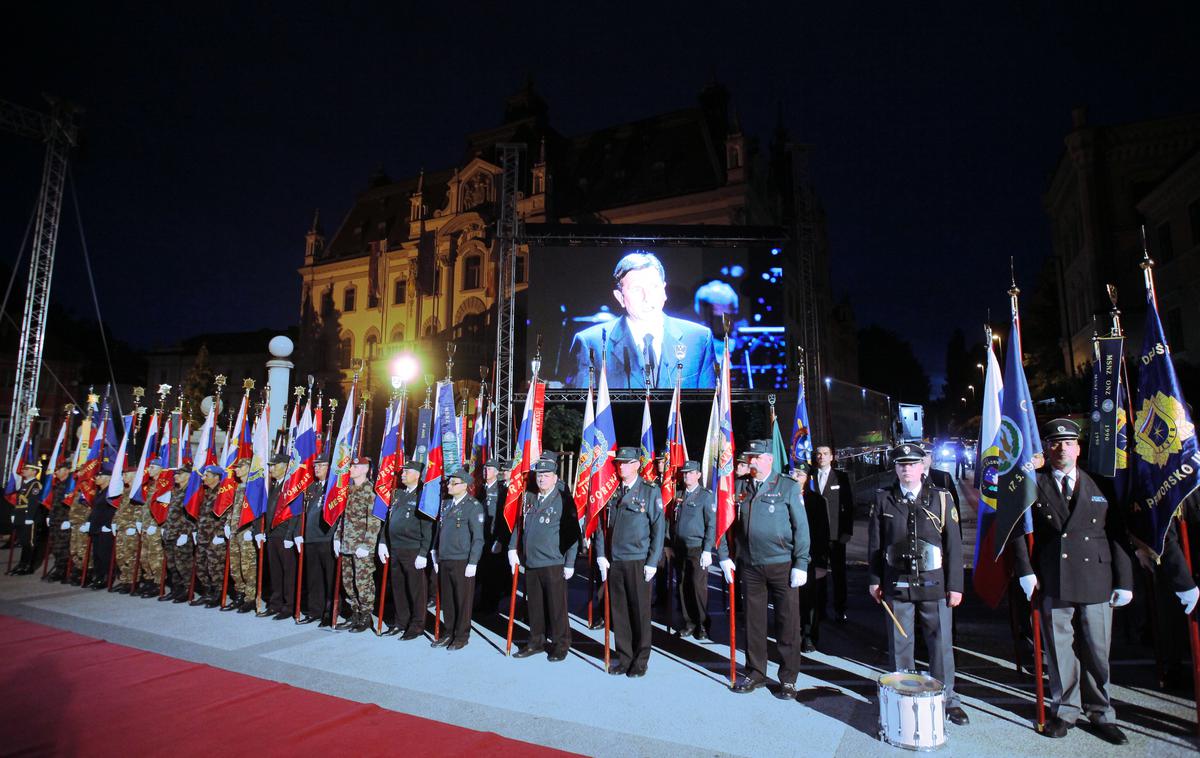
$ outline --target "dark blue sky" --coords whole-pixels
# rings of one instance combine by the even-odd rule
[[[984,12],[969,4],[840,3],[844,7],[781,10],[782,3],[718,6],[570,4],[433,8],[388,2],[371,11],[330,4],[271,14],[257,6],[221,16],[148,6],[115,11],[92,4],[48,4],[14,19],[15,37],[0,55],[0,98],[37,106],[39,91],[55,92],[86,107],[87,144],[73,163],[86,237],[99,279],[103,314],[118,336],[140,345],[163,344],[195,332],[281,326],[297,319],[302,237],[316,206],[330,234],[373,169],[381,163],[394,178],[460,163],[465,133],[499,123],[503,99],[532,74],[556,128],[568,135],[693,104],[700,89],[713,78],[728,85],[746,130],[767,141],[779,101],[794,139],[814,144],[814,176],[827,210],[836,290],[852,297],[860,327],[874,322],[909,331],[919,357],[939,386],[946,340],[956,326],[977,334],[987,308],[1005,314],[1009,255],[1016,256],[1019,283],[1029,288],[1050,244],[1040,198],[1069,128],[1071,106],[1085,103],[1098,124],[1200,110],[1200,67],[1194,63],[1200,4],[1192,3],[1027,3]],[[0,139],[0,260],[12,260],[37,192],[42,155],[36,145],[7,136]],[[54,293],[90,311],[72,205],[67,204]]]

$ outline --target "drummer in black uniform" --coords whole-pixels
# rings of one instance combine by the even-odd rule
[[[889,622],[889,652],[893,671],[914,670],[916,625],[919,621],[927,645],[931,675],[944,684],[945,717],[958,726],[970,723],[954,686],[954,668],[952,633],[952,609],[961,603],[963,587],[963,562],[958,513],[947,491],[922,480],[924,449],[914,444],[901,444],[890,452],[897,479],[888,488],[877,490],[868,523],[868,543],[869,593],[876,602],[889,604],[905,634]]]

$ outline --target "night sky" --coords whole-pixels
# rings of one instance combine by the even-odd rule
[[[317,206],[329,236],[379,164],[394,178],[461,165],[466,133],[500,124],[503,100],[531,75],[550,108],[551,125],[569,135],[692,105],[699,90],[714,79],[727,85],[746,131],[767,143],[779,102],[793,139],[815,145],[813,174],[828,214],[835,291],[851,297],[860,327],[877,322],[908,334],[938,391],[946,342],[955,326],[977,338],[988,305],[997,321],[1005,318],[1009,255],[1015,256],[1019,283],[1030,289],[1051,242],[1040,200],[1070,127],[1070,107],[1086,103],[1093,124],[1138,120],[1200,110],[1200,73],[1194,44],[1200,25],[1200,3],[1020,3],[1017,10],[979,12],[975,3],[921,4],[844,3],[781,15],[777,3],[673,6],[668,10],[595,4],[523,4],[511,12],[389,3],[372,10],[327,7],[271,13],[248,4],[229,15],[192,16],[169,4],[113,12],[96,4],[23,4],[0,59],[0,98],[41,108],[40,91],[56,93],[85,107],[86,146],[74,156],[73,169],[86,238],[99,281],[102,313],[118,337],[145,348],[199,332],[281,326],[297,321],[304,233]],[[6,135],[0,139],[0,260],[12,262],[37,194],[43,157],[39,145]],[[73,205],[64,208],[53,295],[83,316],[91,313]]]

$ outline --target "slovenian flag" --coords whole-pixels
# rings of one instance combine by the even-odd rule
[[[340,517],[347,504],[350,479],[350,468],[354,455],[351,440],[355,426],[354,407],[354,396],[355,386],[352,384],[336,437],[332,442],[332,460],[326,484],[326,490],[323,501],[323,517],[327,525],[333,526]]]
[[[686,443],[683,435],[680,399],[680,385],[677,381],[673,394],[669,413],[666,446],[667,459],[661,489],[661,495],[667,517],[670,517],[673,511],[676,488],[676,480],[679,470],[687,459]]]
[[[486,399],[481,389],[478,399],[471,448],[471,457],[476,493],[481,495],[484,487],[484,468],[489,459],[490,453],[491,435],[490,416],[487,412]]]
[[[644,405],[641,431],[639,457],[639,474],[646,482],[653,482],[657,477],[655,458],[655,451],[649,401],[648,395],[644,401]]]
[[[586,517],[592,473],[594,463],[593,450],[593,445],[595,433],[595,420],[593,390],[589,382],[589,390],[582,427],[581,444],[573,493],[577,514],[577,519],[581,521]]]
[[[598,525],[600,514],[618,485],[618,477],[613,458],[617,448],[615,429],[608,387],[605,357],[602,353],[598,388],[596,413],[592,444],[592,462],[585,536],[590,537]]]
[[[300,515],[303,507],[302,493],[315,481],[313,471],[316,457],[316,438],[310,400],[300,416],[287,472],[284,478],[284,484],[280,493],[273,526],[289,518]]]
[[[102,459],[102,453],[109,413],[106,399],[100,414],[101,421],[94,431],[91,443],[88,447],[86,455],[81,465],[77,468],[75,479],[78,491],[87,505],[93,505],[97,489],[95,479],[100,470]]]
[[[22,484],[21,472],[25,464],[33,460],[33,453],[29,437],[29,429],[27,425],[9,472],[4,491],[4,499],[12,505],[16,505],[18,493]]]
[[[158,452],[155,448],[158,438],[158,420],[159,414],[156,410],[152,415],[147,431],[144,444],[140,455],[131,486],[130,498],[133,503],[145,503],[145,493],[142,488],[145,483],[146,468],[150,462],[150,457]]]
[[[235,475],[236,461],[243,456],[243,447],[249,447],[248,430],[246,423],[246,415],[249,397],[243,395],[234,426],[226,438],[220,464],[225,470],[225,474],[218,488],[216,498],[213,505],[213,513],[218,517],[223,516],[233,502],[237,487],[237,480]],[[244,444],[242,437],[248,437]]]
[[[211,408],[201,429],[193,466],[185,491],[184,498],[185,510],[194,519],[198,518],[203,497],[202,469],[209,464],[213,456],[215,425],[215,409]]]
[[[47,509],[52,507],[54,474],[60,462],[60,457],[66,436],[68,420],[64,419],[56,439],[48,464],[48,469],[45,473],[42,494],[40,500],[42,506]]]
[[[516,458],[513,462],[509,477],[504,508],[504,516],[510,532],[514,529],[521,501],[526,490],[527,479],[532,463],[540,457],[541,438],[538,418],[539,414],[539,399],[544,397],[544,384],[538,381],[535,373],[528,390],[515,451]]]
[[[123,417],[123,434],[115,455],[110,482],[106,493],[106,497],[109,504],[116,508],[120,505],[120,500],[124,493],[124,486],[123,477],[129,437],[133,418],[133,413]]]
[[[239,517],[239,528],[254,520],[263,516],[267,510],[270,481],[269,471],[267,467],[271,452],[269,428],[269,420],[270,406],[268,402],[263,404],[261,413],[254,425],[252,436],[252,451],[250,468],[247,478],[243,507]]]
[[[735,452],[731,416],[730,367],[729,340],[726,336],[718,389],[719,399],[719,426],[720,442],[714,474],[717,483],[716,490],[717,519],[715,537],[715,544],[719,544],[726,531],[730,528],[736,516],[734,498],[734,460]]]

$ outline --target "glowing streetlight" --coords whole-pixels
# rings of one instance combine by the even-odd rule
[[[399,353],[391,362],[391,381],[393,388],[398,389],[415,379],[420,373],[419,361],[411,352]]]

